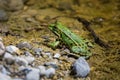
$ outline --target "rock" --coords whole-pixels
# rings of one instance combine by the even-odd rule
[[[3,43],[1,36],[0,39],[0,56],[4,55],[5,51],[5,47]]]
[[[90,69],[89,65],[85,59],[86,58],[80,57],[79,59],[74,62],[72,68],[73,66],[72,71],[73,74],[74,72],[75,77],[85,77],[89,74],[90,70]]]
[[[18,65],[23,66],[28,66],[28,61],[25,59],[21,57],[15,57],[15,61]]]
[[[48,66],[50,66],[56,69],[58,68],[58,65],[54,62],[47,62],[43,65]]]
[[[57,59],[59,59],[60,56],[62,56],[58,53],[56,53],[53,57]]]
[[[5,10],[0,9],[0,21],[7,21],[8,19],[8,15],[5,11]]]
[[[49,78],[53,77],[55,73],[55,69],[54,68],[50,68],[46,70],[45,74],[47,78]]]
[[[45,74],[46,69],[45,66],[38,66],[38,68],[40,71],[40,76],[44,76]]]
[[[0,80],[12,80],[10,76],[0,73]]]
[[[9,75],[10,73],[10,71],[9,73],[3,65],[0,65],[0,71],[2,74]]]
[[[33,68],[32,71],[29,72],[26,76],[25,80],[40,80],[40,73],[39,69],[37,69]]]
[[[30,44],[27,42],[21,42],[16,46],[21,49],[25,48],[30,49],[32,48],[31,44]]]
[[[20,55],[20,51],[19,48],[15,47],[17,46],[10,45],[8,46],[6,46],[6,51],[10,53],[16,55],[14,53],[18,54],[19,55]]]
[[[15,57],[9,53],[7,52],[6,52],[3,58],[3,62],[4,61],[8,64],[10,65],[14,63],[15,59]]]

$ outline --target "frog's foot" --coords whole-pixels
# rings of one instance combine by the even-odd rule
[[[56,48],[60,43],[60,41],[54,41],[56,42],[48,43],[48,46],[52,48],[52,49],[56,49]]]

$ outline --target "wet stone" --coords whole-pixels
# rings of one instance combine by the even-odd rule
[[[77,77],[85,77],[90,73],[90,69],[89,65],[86,60],[82,57],[80,57],[80,58],[76,60],[73,64],[72,69],[72,74],[76,75],[74,76]]]

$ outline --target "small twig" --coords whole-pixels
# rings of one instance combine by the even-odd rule
[[[99,38],[99,37],[91,27],[90,24],[90,22],[89,22],[83,18],[77,17],[75,17],[80,23],[81,21],[84,26],[91,34],[94,38],[95,42],[101,46],[107,48],[112,47],[109,45],[105,42]]]

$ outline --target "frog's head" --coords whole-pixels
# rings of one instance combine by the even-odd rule
[[[59,36],[60,35],[59,24],[58,22],[54,23],[49,25],[49,29],[56,35]]]

